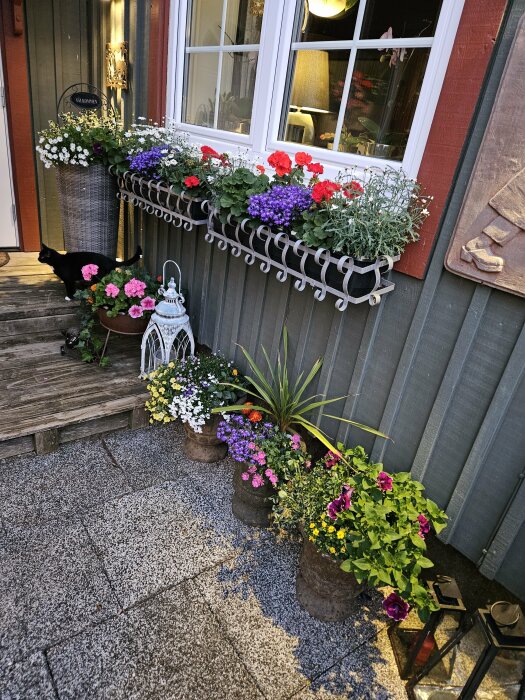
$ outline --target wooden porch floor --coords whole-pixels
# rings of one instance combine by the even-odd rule
[[[82,363],[74,350],[62,357],[60,350],[63,340],[60,330],[77,325],[75,304],[64,300],[64,287],[49,267],[38,262],[36,253],[10,253],[10,261],[0,269],[0,406],[2,413],[0,424],[0,458],[34,451],[41,453],[55,449],[58,444],[82,437],[127,427],[139,427],[147,423],[143,405],[147,395],[144,382],[138,379],[140,359],[140,338],[111,335],[108,348],[112,363],[109,370]]]

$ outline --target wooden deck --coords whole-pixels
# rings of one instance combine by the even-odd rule
[[[0,269],[0,404],[2,419],[0,423],[0,458],[34,451],[41,453],[55,449],[58,444],[89,435],[129,427],[141,427],[147,422],[143,406],[147,395],[144,382],[138,379],[140,359],[140,338],[111,335],[108,348],[112,364],[107,370],[81,362],[77,353],[70,350],[65,357],[59,352],[64,340],[60,330],[77,325],[75,303],[64,301],[64,285],[56,278],[49,267],[38,262],[36,253],[10,253],[11,260]]]

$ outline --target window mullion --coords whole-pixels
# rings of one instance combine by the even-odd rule
[[[355,43],[359,40],[361,32],[367,0],[359,2],[358,12],[353,36],[354,44],[351,49],[348,67],[345,80],[336,127],[333,144],[333,149],[334,153],[338,152],[339,142],[345,115],[348,98],[351,85],[354,67],[357,56],[357,47]]]
[[[218,59],[218,70],[215,97],[214,119],[213,124],[214,129],[218,129],[218,120],[220,97],[220,90],[222,75],[223,54],[224,48],[225,27],[227,16],[227,0],[223,0],[223,7],[221,23],[220,48]]]

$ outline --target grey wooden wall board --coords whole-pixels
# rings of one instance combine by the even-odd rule
[[[519,528],[514,533],[510,533],[512,538],[507,548],[507,543],[502,543],[501,550],[505,552],[504,558],[501,563],[494,576],[499,582],[513,592],[523,600],[525,600],[525,577],[524,573],[525,531],[525,522],[523,522]],[[484,574],[486,570],[482,566],[481,570]]]
[[[458,525],[453,528],[449,541],[472,560],[477,560],[481,557],[484,544],[490,541],[494,533],[494,523],[499,522],[513,496],[521,474],[525,468],[525,395],[525,380],[523,376],[516,384],[516,391],[502,414],[500,404],[497,409],[502,417],[501,423],[493,416],[494,410],[487,412],[486,423],[494,432],[492,440],[488,439],[484,458],[480,455],[477,463],[473,467],[479,466],[478,471],[471,471],[469,462],[465,466],[461,480],[456,489],[461,509],[455,509],[454,520]],[[474,541],[470,534],[475,529],[477,536]],[[456,504],[451,502],[448,510],[452,515],[452,506]],[[509,385],[513,381],[509,373]],[[501,400],[495,396],[495,401]]]
[[[506,521],[503,525],[480,568],[481,572],[489,578],[495,578],[525,601],[525,569],[524,565],[525,541],[525,523],[523,519],[523,513],[525,509],[525,480],[517,497]]]

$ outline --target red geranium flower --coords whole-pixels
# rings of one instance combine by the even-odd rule
[[[256,164],[256,169],[262,174],[266,173],[265,172],[265,167],[262,165],[258,164],[257,166]]]
[[[195,176],[189,176],[185,178],[183,182],[185,186],[189,188],[198,186],[200,184],[200,180]]]
[[[306,167],[308,171],[316,175],[318,175],[323,174],[324,170],[322,164],[318,163],[308,163]]]
[[[352,199],[357,196],[363,193],[364,189],[360,183],[356,181],[351,181],[350,183],[344,186],[343,190],[346,197]]]
[[[331,199],[335,192],[341,190],[341,186],[340,184],[327,180],[316,183],[312,189],[311,193],[313,198],[315,202],[319,203],[323,201],[327,201]]]
[[[276,151],[267,158],[268,162],[271,167],[274,168],[278,176],[282,176],[290,173],[292,168],[292,163],[290,158],[285,152],[281,151]]]
[[[256,423],[261,421],[263,417],[261,412],[254,410],[253,410],[249,413],[248,418],[251,422]]]
[[[200,149],[203,155],[203,159],[209,158],[213,157],[220,158],[220,157],[219,153],[209,146],[205,145],[203,145]]]
[[[313,160],[311,155],[310,155],[305,152],[299,152],[295,154],[295,161],[298,166],[304,166],[310,164]]]

